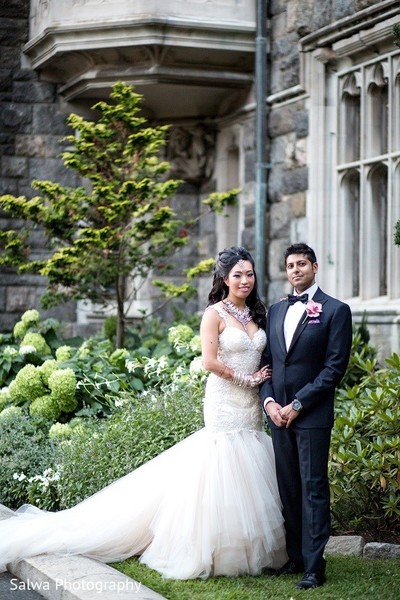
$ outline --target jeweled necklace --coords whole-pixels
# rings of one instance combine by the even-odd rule
[[[242,324],[245,329],[247,324],[252,321],[252,317],[250,313],[250,308],[246,305],[244,309],[240,309],[233,303],[229,299],[225,299],[222,303],[223,303],[225,310],[238,321]]]

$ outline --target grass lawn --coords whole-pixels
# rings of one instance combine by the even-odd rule
[[[299,580],[299,576],[272,577],[268,576],[228,578],[222,577],[199,580],[181,581],[164,579],[156,572],[140,564],[136,558],[111,565],[115,568],[170,600],[298,600],[306,597],[312,600],[383,600],[400,600],[400,559],[382,559],[376,560],[343,556],[328,556],[327,583],[320,588],[304,591],[295,589],[295,583]]]

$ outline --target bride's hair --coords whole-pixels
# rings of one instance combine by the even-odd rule
[[[255,270],[255,264],[252,255],[243,247],[231,247],[223,250],[219,253],[214,267],[214,272],[212,288],[208,297],[208,306],[215,304],[228,296],[229,289],[224,280],[236,264],[241,260],[250,261],[254,272],[254,288],[246,299],[246,305],[250,308],[250,312],[253,320],[259,327],[264,327],[266,320],[266,309],[258,294],[257,287],[257,276]]]

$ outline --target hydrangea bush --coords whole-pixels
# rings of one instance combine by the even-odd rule
[[[32,454],[38,453],[38,460],[32,460],[28,470],[25,460],[16,459],[12,469],[0,470],[0,486],[3,491],[3,501],[14,506],[27,501],[47,510],[71,505],[152,457],[201,426],[201,401],[205,376],[199,357],[200,348],[195,319],[192,325],[174,325],[170,330],[156,321],[149,323],[148,331],[133,334],[126,339],[132,341],[132,347],[115,350],[113,342],[98,335],[88,339],[77,347],[71,346],[58,339],[58,346],[52,344],[50,356],[46,347],[42,344],[43,356],[30,349],[26,354],[15,377],[0,390],[0,417],[9,423],[14,420],[28,424],[32,433],[40,423],[40,443],[36,447],[36,438],[32,434]],[[21,341],[29,334],[29,325],[41,327],[36,314],[31,312],[30,318],[21,320],[22,325],[17,328]],[[21,435],[24,451],[28,451],[27,436]],[[11,357],[21,357],[19,350],[12,348]],[[7,446],[0,447],[0,465]]]
[[[51,334],[36,310],[28,310],[14,328],[14,346],[6,345],[0,355],[8,377],[3,377],[3,387],[0,391],[0,410],[9,405],[28,406],[31,416],[42,417],[53,422],[58,420],[67,421],[76,414],[108,414],[114,410],[114,399],[117,394],[126,392],[133,393],[141,392],[147,387],[161,384],[158,378],[160,365],[162,366],[164,379],[170,376],[178,365],[189,363],[200,352],[199,337],[189,324],[172,326],[170,332],[156,320],[150,322],[146,329],[142,326],[127,336],[127,341],[131,344],[129,348],[115,349],[113,340],[106,338],[101,334],[92,337],[75,346],[66,343],[60,336],[56,336],[54,326]],[[158,366],[154,371],[155,360]]]
[[[6,406],[14,404],[18,405],[28,404],[36,398],[46,394],[47,381],[44,371],[35,367],[40,367],[45,363],[54,359],[57,349],[61,344],[59,333],[62,325],[53,319],[42,320],[37,310],[27,310],[15,325],[12,334],[0,334],[0,410]]]

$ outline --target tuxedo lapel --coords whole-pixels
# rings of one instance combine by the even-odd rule
[[[284,336],[284,320],[288,307],[288,301],[281,301],[279,305],[278,313],[275,322],[275,327],[276,335],[283,353],[286,354],[287,351]]]
[[[314,302],[318,302],[322,304],[324,304],[327,300],[328,298],[324,292],[318,287],[312,299]]]
[[[307,317],[306,313],[303,313],[295,330],[292,339],[290,346],[287,352],[289,353],[293,348],[297,341],[300,335],[307,325]]]

